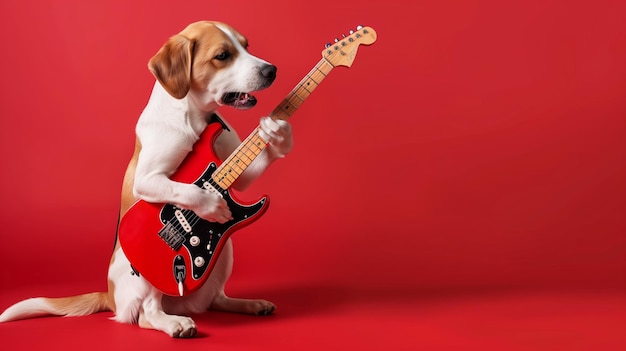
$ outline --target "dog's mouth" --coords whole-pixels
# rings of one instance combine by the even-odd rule
[[[252,95],[248,93],[238,92],[228,92],[223,95],[221,100],[223,104],[239,109],[247,109],[251,108],[256,105],[257,99]]]

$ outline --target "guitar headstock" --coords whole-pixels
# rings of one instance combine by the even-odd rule
[[[335,39],[335,42],[326,44],[326,48],[321,52],[324,59],[334,66],[343,66],[350,67],[355,59],[359,45],[369,45],[375,42],[377,37],[376,33],[373,28],[369,27],[358,26],[356,31],[351,30],[349,36],[344,35],[342,39]]]

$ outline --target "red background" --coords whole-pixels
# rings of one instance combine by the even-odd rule
[[[202,337],[192,342],[207,347],[321,349],[445,349],[476,346],[485,349],[609,349],[626,344],[618,331],[626,327],[624,291],[626,287],[626,99],[626,31],[623,2],[601,0],[590,3],[536,0],[513,3],[493,0],[412,2],[403,0],[312,3],[286,3],[281,0],[222,2],[194,1],[49,1],[1,3],[0,8],[0,77],[1,101],[0,158],[2,165],[0,228],[0,310],[23,298],[43,295],[58,296],[106,289],[106,269],[113,244],[122,178],[134,144],[134,125],[148,98],[154,80],[145,65],[166,39],[194,20],[209,19],[231,23],[249,38],[251,52],[278,65],[278,79],[271,88],[256,95],[261,102],[251,111],[220,111],[245,137],[319,59],[322,45],[359,24],[373,26],[380,39],[372,46],[360,48],[352,69],[336,68],[292,119],[296,147],[286,159],[276,163],[242,198],[251,199],[267,192],[273,201],[263,219],[235,234],[236,268],[228,290],[234,295],[260,296],[278,303],[278,314],[266,320],[216,313],[197,317]],[[103,349],[148,345],[153,348],[178,347],[159,334],[117,325],[101,314],[73,319],[46,318],[0,325],[0,343],[35,348],[63,343],[66,348],[80,348],[96,340]]]

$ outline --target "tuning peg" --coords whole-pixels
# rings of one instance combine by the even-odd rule
[[[327,48],[331,47],[333,45],[330,43],[326,43],[325,46]]]
[[[358,25],[356,28],[358,30],[360,30],[364,27],[362,25]]]
[[[346,35],[344,34],[342,34],[342,38],[346,38]]]
[[[351,36],[354,32],[354,30],[350,30],[349,33]]]
[[[334,42],[335,40],[335,43],[339,42],[339,39],[337,38],[335,38]]]

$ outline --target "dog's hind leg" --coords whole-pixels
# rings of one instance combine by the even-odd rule
[[[217,288],[209,309],[221,311],[259,315],[270,315],[275,311],[276,307],[272,302],[260,299],[245,299],[228,297],[224,292],[224,286],[232,271],[233,261],[233,247],[230,238],[224,246],[213,271],[206,284]]]
[[[231,298],[222,293],[215,297],[210,309],[221,311],[250,314],[262,316],[269,315],[275,311],[276,307],[274,304],[268,301],[260,299],[251,299]]]
[[[116,310],[115,320],[122,323],[138,324],[143,328],[160,330],[173,337],[190,337],[196,335],[196,326],[192,319],[186,317],[166,314],[162,308],[162,300],[163,294],[150,285],[145,279],[134,272],[128,260],[119,246],[114,255],[109,271],[110,286],[114,288],[114,295]]]

